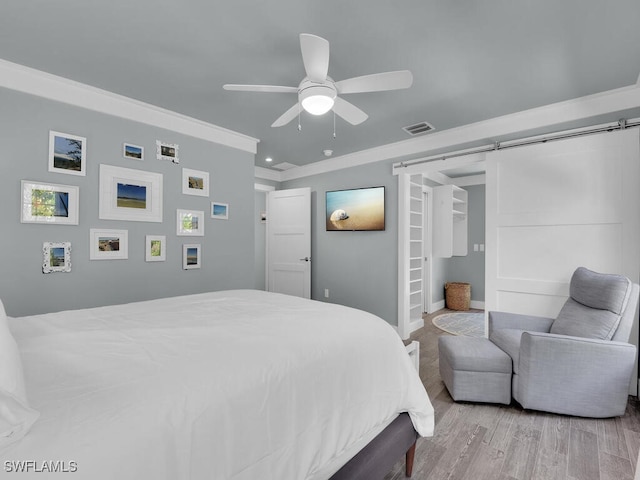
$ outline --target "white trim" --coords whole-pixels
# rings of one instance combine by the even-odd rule
[[[451,184],[460,187],[470,186],[477,185],[482,185],[486,183],[486,174],[477,174],[475,175],[471,175],[463,177],[453,178],[451,180]]]
[[[423,177],[428,180],[437,183],[441,185],[447,185],[451,184],[451,178],[446,175],[439,172],[428,172],[423,174]]]
[[[477,301],[471,300],[470,303],[470,308],[475,309],[479,309],[484,310],[485,308],[485,302],[483,301]]]
[[[436,312],[445,308],[445,301],[444,299],[433,303],[433,311]]]
[[[257,191],[267,192],[270,191],[275,191],[275,187],[270,185],[266,185],[257,183],[254,183],[254,190]]]
[[[256,154],[258,139],[184,115],[127,97],[61,77],[0,59],[0,87],[3,87],[99,112],[154,126],[237,149]]]
[[[424,321],[423,319],[419,319],[413,321],[409,323],[409,334],[410,334],[419,329],[424,327]]]
[[[583,97],[523,111],[434,133],[416,138],[388,144],[317,162],[282,172],[281,181],[285,181],[375,162],[406,156],[423,154],[472,142],[479,142],[500,136],[523,134],[535,129],[584,120],[602,115],[640,107],[640,83]],[[403,173],[416,173],[403,168]]]
[[[282,181],[282,172],[268,169],[263,167],[256,166],[254,176],[258,178],[275,181],[280,182]]]

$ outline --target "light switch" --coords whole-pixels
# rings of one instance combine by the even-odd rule
[[[479,246],[478,244],[474,244],[473,247],[473,251],[478,252],[479,250]]]
[[[485,246],[484,244],[480,244],[480,252],[484,252],[485,250]]]

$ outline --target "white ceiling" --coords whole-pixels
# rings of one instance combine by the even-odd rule
[[[300,166],[324,159],[323,150],[330,149],[339,156],[410,138],[401,128],[425,120],[440,131],[540,106],[636,84],[640,70],[640,0],[401,0],[283,1],[235,0],[227,2],[196,0],[112,0],[104,2],[81,0],[3,0],[0,9],[0,58],[153,104],[260,139],[255,164],[265,167],[264,157]],[[304,75],[298,37],[301,32],[324,36],[331,44],[329,75],[335,80],[391,70],[411,69],[415,79],[409,90],[349,95],[345,98],[369,114],[369,119],[357,127],[336,119],[337,139],[332,138],[334,116],[313,117],[303,112],[301,133],[297,131],[297,122],[275,129],[269,125],[296,102],[295,95],[223,91],[224,83],[268,84],[297,86]]]

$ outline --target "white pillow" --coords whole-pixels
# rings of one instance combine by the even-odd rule
[[[9,329],[7,317],[2,303],[0,300],[0,448],[16,441],[23,437],[39,416],[38,412],[30,408],[27,401],[21,360],[17,345]]]

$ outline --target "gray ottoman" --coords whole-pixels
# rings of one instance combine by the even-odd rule
[[[511,357],[486,338],[480,338],[460,336],[440,336],[439,341],[439,368],[441,377],[453,399],[457,401],[466,401],[511,404],[511,397],[512,362]]]

